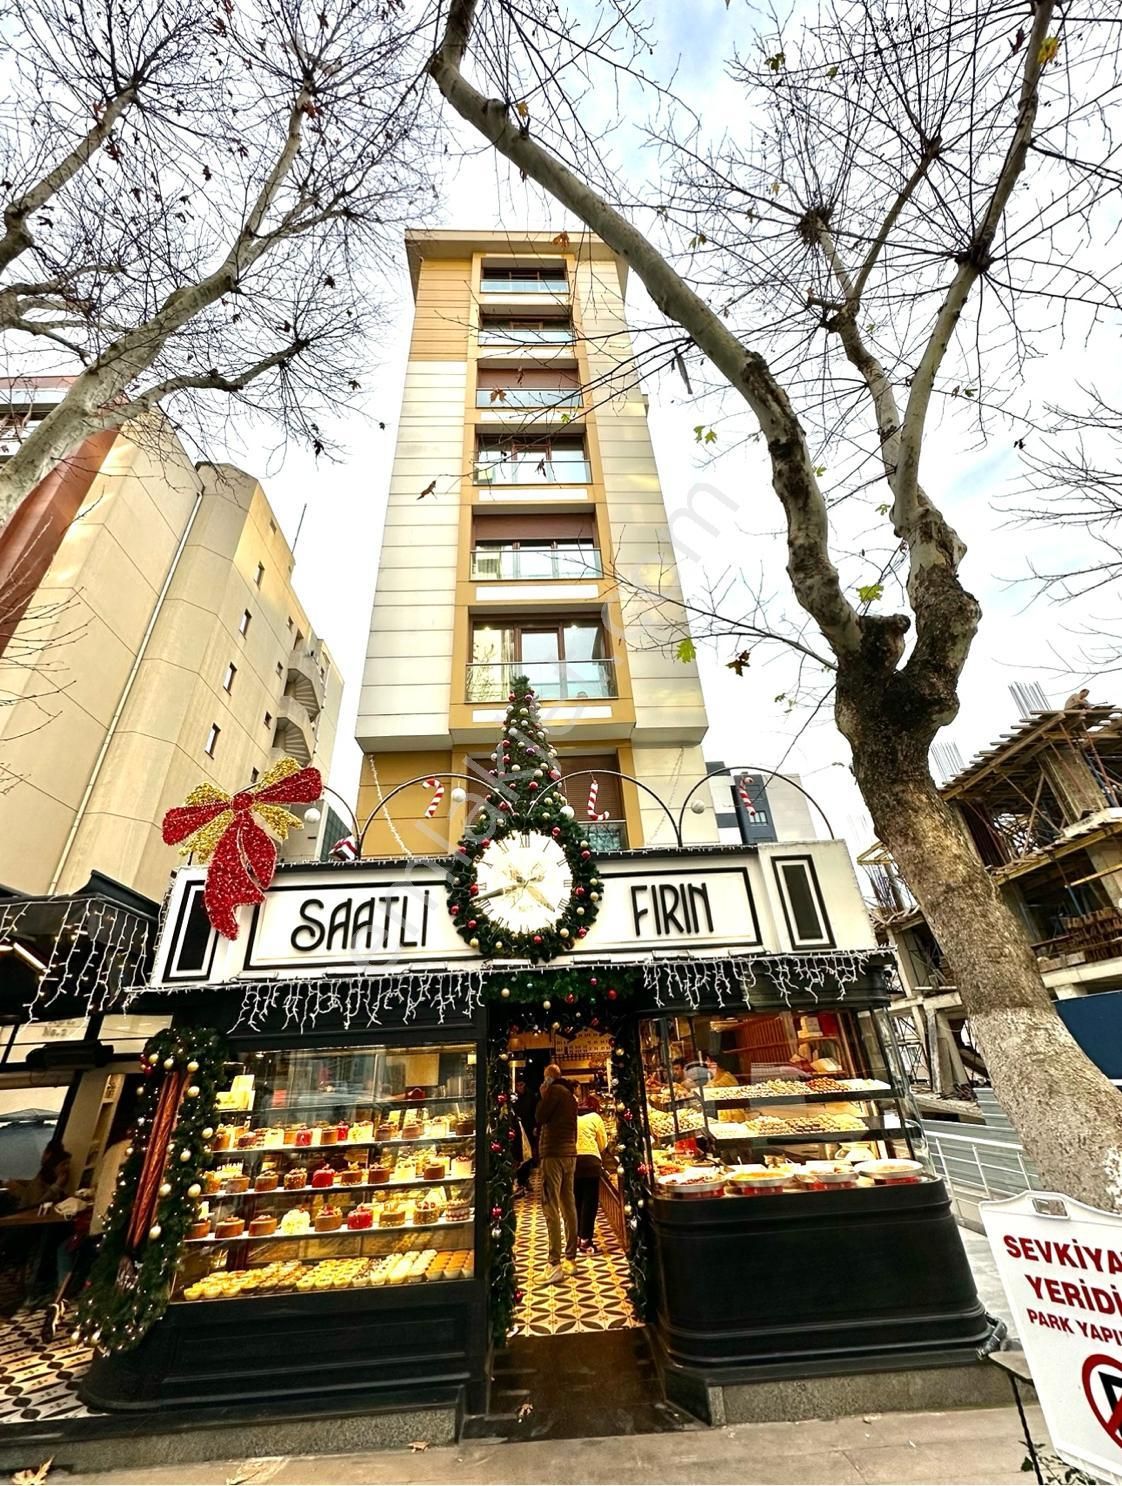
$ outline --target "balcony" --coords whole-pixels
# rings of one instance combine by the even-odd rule
[[[303,766],[309,764],[316,745],[316,732],[314,722],[308,711],[298,699],[286,693],[278,701],[274,738],[275,749],[281,750],[279,757],[292,757]]]
[[[546,702],[565,701],[606,700],[617,696],[614,661],[607,659],[577,661],[503,662],[468,663],[466,697],[469,703],[507,702],[514,676],[527,675],[539,699]]]
[[[563,387],[550,388],[544,387],[509,386],[494,388],[478,387],[476,394],[476,407],[498,413],[522,410],[568,412],[570,416],[583,410],[580,390]]]
[[[507,273],[493,272],[484,274],[479,287],[483,295],[530,295],[553,294],[568,295],[567,279],[564,273],[523,273],[513,270]]]
[[[572,326],[560,323],[555,326],[491,326],[484,324],[479,327],[477,340],[480,346],[502,349],[515,349],[527,347],[570,345],[573,340]]]
[[[470,575],[473,580],[494,581],[508,581],[598,579],[603,576],[600,554],[592,544],[574,543],[569,546],[532,546],[528,544],[518,548],[502,546],[476,548],[472,553]]]
[[[285,694],[295,697],[303,706],[313,720],[317,717],[322,709],[325,695],[324,681],[316,662],[302,644],[294,647],[288,659]]]
[[[539,487],[555,485],[587,485],[591,479],[589,462],[583,456],[560,458],[542,453],[503,457],[491,456],[482,452],[478,456],[473,478],[477,485],[495,488],[516,487]]]

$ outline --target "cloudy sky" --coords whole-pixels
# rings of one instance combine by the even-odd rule
[[[403,252],[396,280],[379,287],[391,309],[386,331],[374,348],[365,396],[369,419],[335,430],[347,448],[338,463],[326,463],[290,449],[282,455],[252,436],[229,456],[260,474],[290,542],[298,531],[296,581],[302,599],[346,677],[347,686],[331,783],[352,799],[361,760],[352,736],[412,311]],[[1077,544],[1012,527],[994,501],[1020,484],[1015,428],[997,422],[982,437],[963,437],[962,426],[935,428],[924,452],[923,481],[968,543],[965,580],[982,601],[986,616],[963,680],[961,714],[940,740],[956,743],[965,759],[1011,725],[1018,715],[1007,686],[1014,681],[1037,681],[1056,703],[1083,682],[1076,626],[1112,616],[1109,595],[1081,613],[1037,599],[1023,580],[1032,562],[1078,557]],[[706,750],[710,757],[799,772],[855,852],[870,843],[871,828],[849,772],[847,745],[835,729],[828,704],[813,718],[806,707],[775,700],[791,682],[787,662],[756,660],[741,680],[725,667],[733,647],[727,641],[701,650],[700,660],[711,724]],[[677,377],[648,385],[652,431],[668,511],[684,510],[694,487],[703,483],[719,490],[734,512],[718,536],[683,565],[686,590],[701,594],[713,575],[731,566],[789,608],[776,505],[764,461],[751,443],[703,457],[692,434],[699,415]],[[750,11],[726,0],[692,0],[689,6],[659,6],[654,69],[664,76],[676,65],[677,92],[733,129],[744,106],[722,67],[733,46],[750,40]],[[441,212],[425,225],[461,229],[566,227],[576,225],[467,138],[447,158]],[[1070,343],[1033,365],[1029,396],[1056,398],[1058,388],[1094,379],[1089,352],[1074,357]],[[617,160],[626,171],[650,174],[658,165],[623,118],[613,136]],[[657,318],[633,279],[628,306],[638,324]],[[1092,691],[1096,700],[1110,700],[1110,677]],[[721,407],[705,405],[706,421],[720,420]]]

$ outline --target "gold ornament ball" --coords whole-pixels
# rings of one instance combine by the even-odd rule
[[[169,1056],[163,1060],[163,1066],[165,1070],[170,1070],[174,1068],[174,1058]]]
[[[475,949],[479,949],[479,942],[478,938],[473,938],[469,940],[469,947]]]
[[[209,1126],[203,1129],[202,1134],[203,1138],[208,1140],[212,1138],[215,1132],[213,1127]]]
[[[149,1229],[149,1233],[148,1235],[151,1240],[157,1240],[161,1235],[162,1230],[160,1224],[155,1224]]]
[[[161,1197],[166,1197],[170,1195],[172,1191],[171,1183],[164,1182],[159,1187],[158,1192]]]
[[[199,1085],[190,1085],[186,1091],[186,1097],[195,1098],[199,1097],[201,1091]]]
[[[180,1154],[179,1158],[182,1163],[187,1163],[191,1158],[191,1152],[185,1148]]]
[[[147,1061],[153,1067],[157,1065],[160,1061],[158,1053],[152,1053],[148,1055]]]
[[[500,996],[505,999],[510,997],[511,992],[509,987],[503,987],[500,991]]]
[[[199,1198],[202,1193],[202,1187],[197,1183],[192,1183],[187,1190],[187,1195],[191,1198]]]
[[[198,1071],[200,1066],[197,1060],[193,1059],[188,1062],[187,1067],[188,1072],[195,1073]]]

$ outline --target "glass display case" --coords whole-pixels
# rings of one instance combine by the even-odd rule
[[[892,1029],[881,1010],[835,1008],[813,1012],[776,1011],[653,1017],[641,1023],[651,1175],[658,1196],[724,1198],[818,1192],[919,1183],[933,1179],[921,1124],[896,1051]]]
[[[231,1066],[227,1087],[223,1090],[195,1222],[184,1245],[173,1298],[183,1302],[466,1280],[475,1272],[476,1053],[471,1045],[255,1051]]]

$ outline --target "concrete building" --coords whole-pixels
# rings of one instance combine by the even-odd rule
[[[293,557],[257,479],[228,465],[193,464],[165,421],[155,418],[88,442],[28,496],[0,532],[0,665],[5,705],[0,706],[0,817],[0,883],[26,894],[67,893],[99,872],[158,900],[166,889],[171,862],[160,837],[161,816],[204,779],[230,792],[245,786],[284,754],[326,769],[332,756],[342,680],[292,590]],[[52,390],[29,389],[26,396],[42,401]],[[18,382],[8,392],[13,403],[24,391]]]
[[[1044,982],[1076,1037],[1091,1012],[1064,1005],[1079,998],[1122,990],[1122,712],[1108,705],[1034,712],[943,784],[941,794],[960,814],[989,873],[1020,920],[1038,960]],[[935,1093],[948,1093],[986,1072],[979,1054],[973,1047],[953,970],[889,854],[878,843],[860,856],[873,890],[875,922],[898,956],[902,995],[893,1010],[914,1027],[908,1039],[922,1059]],[[1085,1044],[1087,1052],[1100,1059],[1105,1048]]]
[[[416,308],[356,732],[365,755],[358,804],[360,822],[403,780],[446,773],[476,776],[494,748],[512,676],[525,671],[546,703],[544,714],[566,775],[579,775],[568,793],[575,807],[603,818],[589,825],[598,849],[670,845],[674,828],[654,796],[614,772],[642,781],[677,814],[690,790],[707,772],[700,745],[708,725],[696,666],[674,657],[670,626],[646,605],[628,600],[638,590],[657,589],[671,601],[681,596],[672,541],[624,314],[625,265],[599,240],[561,245],[553,233],[437,232],[410,233],[407,244]],[[464,807],[447,791],[429,818],[435,791],[418,785],[404,791],[377,817],[364,843],[367,856],[440,851],[460,833]],[[728,778],[694,795],[706,809],[683,817],[686,842],[735,841],[735,791]],[[789,802],[788,838],[812,836],[802,799],[777,780],[766,792]]]

